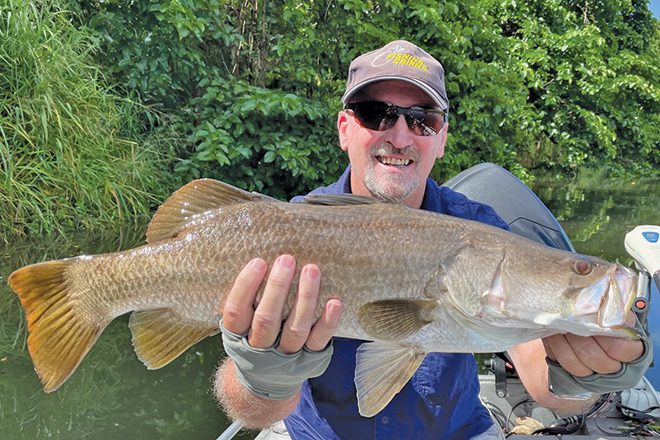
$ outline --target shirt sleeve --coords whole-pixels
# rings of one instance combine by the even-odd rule
[[[441,195],[443,202],[444,213],[458,217],[477,221],[501,228],[506,230],[510,229],[508,224],[497,214],[493,208],[488,205],[474,201],[462,194],[445,187],[440,187]]]

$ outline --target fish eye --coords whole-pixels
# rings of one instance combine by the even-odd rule
[[[573,267],[573,271],[578,274],[581,275],[587,275],[592,272],[593,266],[589,262],[581,260],[574,262]]]

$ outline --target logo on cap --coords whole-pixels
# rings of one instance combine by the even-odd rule
[[[404,65],[423,71],[428,71],[428,67],[424,61],[419,58],[405,52],[405,48],[401,45],[397,44],[388,51],[380,54],[373,59],[371,63],[371,67],[378,67],[383,66],[389,63],[400,65]],[[383,56],[385,57],[383,61]]]

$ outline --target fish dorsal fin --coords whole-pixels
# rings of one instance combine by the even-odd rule
[[[146,234],[148,243],[154,243],[169,238],[174,237],[192,221],[208,211],[228,205],[271,198],[260,194],[248,192],[222,182],[211,179],[199,179],[190,182],[175,192],[159,207],[148,228]]]
[[[426,353],[414,347],[405,346],[398,343],[378,341],[361,344],[357,351],[356,359],[355,383],[357,394],[359,412],[364,417],[372,417],[382,410],[405,385],[410,379],[424,359]]]
[[[311,194],[304,197],[303,203],[315,205],[333,206],[352,205],[378,204],[385,203],[389,203],[400,204],[400,202],[394,199],[388,198],[383,199],[351,194]]]
[[[398,299],[389,299],[365,303],[358,311],[358,320],[367,333],[377,339],[386,340],[394,340],[403,339],[415,333],[432,321],[432,312],[438,304],[436,300]]]
[[[129,321],[129,327],[132,333],[132,338],[135,351],[141,361],[150,369],[157,369],[163,367],[176,358],[188,348],[201,340],[218,332],[219,328],[203,323],[187,320],[169,309],[158,309],[154,310],[132,312]]]

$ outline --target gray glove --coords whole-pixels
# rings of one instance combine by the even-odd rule
[[[322,352],[312,352],[305,348],[295,353],[289,354],[280,353],[275,347],[279,344],[279,337],[272,347],[263,349],[251,347],[247,339],[247,334],[239,335],[225,329],[222,319],[220,325],[225,352],[231,357],[235,364],[238,377],[242,384],[253,393],[262,397],[275,400],[283,400],[292,396],[299,390],[302,383],[309,378],[320,376],[329,365],[333,351],[332,341]]]
[[[653,345],[647,332],[638,324],[637,329],[640,334],[640,339],[644,345],[644,352],[641,357],[632,362],[622,364],[621,371],[611,374],[600,374],[596,373],[585,377],[576,377],[570,374],[556,362],[546,358],[549,368],[548,372],[549,378],[550,391],[560,397],[574,397],[592,393],[601,394],[628,389],[637,385],[653,360]]]

